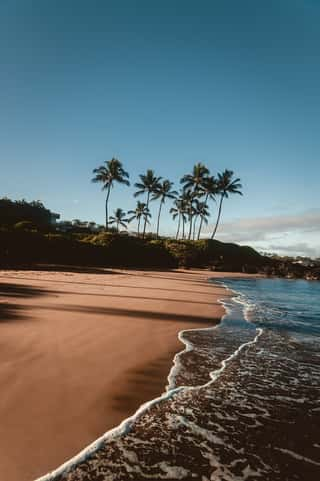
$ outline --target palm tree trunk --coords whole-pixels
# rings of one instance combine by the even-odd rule
[[[201,215],[201,218],[199,228],[198,235],[197,239],[199,240],[200,238],[202,227],[203,222],[203,218]],[[205,204],[207,204],[209,194],[207,193],[205,200]]]
[[[162,199],[160,202],[160,203],[158,215],[157,224],[157,231],[156,236],[158,239],[159,234],[159,230],[160,220],[161,211],[163,203]]]
[[[190,224],[189,231],[188,240],[191,240],[192,228],[192,222],[193,218],[191,214],[189,217],[189,220]]]
[[[106,200],[105,205],[106,221],[106,231],[108,231],[108,223],[109,225],[108,218],[108,203],[110,194],[111,184],[109,184],[107,192]]]
[[[139,238],[140,230],[140,225],[141,217],[139,217],[138,220],[138,236]]]
[[[177,241],[178,237],[180,229],[181,218],[181,214],[179,214],[178,223],[176,235],[176,239]]]
[[[196,227],[197,217],[196,215],[195,218],[193,228],[193,240],[195,240],[196,231]]]
[[[221,196],[219,206],[218,214],[217,219],[214,230],[211,236],[211,240],[212,238],[213,240],[216,233],[220,219],[222,207],[222,204],[224,196],[222,193]]]
[[[145,235],[147,220],[147,216],[145,219],[143,231],[143,235],[142,237],[144,240]],[[149,204],[150,192],[148,192],[147,197],[146,208],[148,209]]]
[[[185,237],[185,219],[183,216],[182,221],[182,239],[186,238]]]

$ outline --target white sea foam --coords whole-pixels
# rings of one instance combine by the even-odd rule
[[[231,309],[225,299],[219,299],[218,302],[223,305],[225,312],[221,319],[220,323],[209,328],[195,329],[191,329],[180,331],[178,335],[179,340],[185,345],[185,349],[176,354],[173,361],[173,365],[168,376],[168,385],[165,387],[167,392],[175,388],[175,380],[181,368],[180,357],[187,352],[194,350],[194,346],[189,340],[185,339],[184,334],[188,332],[200,331],[211,331],[221,327],[225,318],[227,318],[231,313]],[[226,290],[236,295],[231,297],[231,300],[242,305],[243,307],[243,314],[244,318],[248,323],[252,324],[249,318],[249,313],[254,306],[254,304],[244,299],[241,293],[228,287],[223,281],[217,282],[222,285]],[[243,343],[235,352],[221,363],[221,368],[210,373],[210,376],[213,381],[216,380],[223,371],[227,363],[232,359],[237,356],[242,349],[248,345],[257,342],[258,337],[262,334],[263,330],[262,328],[256,329],[257,335],[254,340],[247,343]],[[208,386],[207,382],[203,387]],[[200,386],[194,386],[197,388]]]
[[[292,457],[298,460],[301,460],[314,465],[320,466],[320,462],[318,462],[312,459],[301,455],[288,449],[275,447],[274,449],[279,451]]]
[[[125,419],[116,427],[108,431],[76,455],[56,469],[43,476],[39,477],[34,481],[50,481],[60,474],[67,472],[78,464],[86,460],[89,456],[95,452],[106,442],[120,437],[129,433],[131,427],[135,421],[149,409],[149,408],[158,403],[166,400],[173,396],[176,393],[182,390],[184,388],[180,387],[168,392],[159,397],[145,403],[140,406],[134,415]]]
[[[179,332],[178,338],[185,346],[184,350],[176,354],[173,361],[173,366],[168,376],[168,383],[165,393],[158,397],[141,405],[134,415],[125,419],[116,427],[108,431],[76,455],[64,463],[56,469],[36,479],[35,481],[51,481],[57,476],[66,473],[79,464],[87,459],[90,455],[94,453],[107,442],[123,436],[129,433],[134,423],[154,405],[170,399],[176,394],[182,391],[193,391],[201,387],[205,388],[214,383],[221,375],[231,361],[246,347],[256,343],[263,331],[261,328],[256,329],[256,335],[253,340],[243,343],[229,356],[221,362],[221,367],[209,373],[210,378],[208,382],[200,386],[183,386],[175,387],[175,380],[180,368],[180,356],[184,353],[194,349],[193,344],[184,338],[184,334],[191,331],[200,331],[213,330],[219,328],[222,324],[225,318],[232,312],[224,299],[218,300],[224,307],[226,312],[222,317],[220,324],[208,328],[183,330]],[[183,468],[168,466],[163,463],[160,467],[165,473],[157,477],[163,479],[167,477],[172,477],[173,473],[172,468],[177,479],[181,479],[190,473],[183,472]],[[240,303],[244,306],[243,314],[247,321],[250,322],[246,317],[246,309],[249,309],[245,302],[240,301],[240,294],[226,286],[223,282],[218,282],[225,287],[225,289],[239,295],[231,299]],[[216,476],[220,468],[214,473],[212,480],[217,479]],[[219,437],[213,435],[216,443]],[[148,477],[153,478],[150,474]]]
[[[212,432],[199,426],[195,423],[187,419],[182,416],[178,416],[178,422],[183,425],[187,427],[192,432],[198,435],[202,438],[206,440],[215,444],[225,444],[223,440]]]
[[[216,370],[211,373],[210,374],[212,380],[205,384],[204,387],[208,386],[218,378],[225,369],[228,363],[240,353],[245,347],[256,343],[261,335],[263,331],[263,330],[259,328],[255,337],[252,341],[246,342],[239,346],[239,348],[235,350],[233,354],[230,355],[227,359],[223,360],[221,364],[222,364],[221,368]]]
[[[173,365],[167,378],[168,382],[166,388],[166,392],[168,392],[175,388],[176,384],[175,381],[178,374],[181,368],[180,357],[184,354],[193,350],[194,350],[194,345],[188,340],[184,336],[185,333],[198,331],[201,329],[190,329],[186,330],[180,331],[178,335],[178,339],[185,345],[185,349],[181,351],[175,355],[173,361]],[[221,324],[207,328],[202,328],[201,331],[208,331],[215,330]],[[223,321],[223,316],[221,321]]]

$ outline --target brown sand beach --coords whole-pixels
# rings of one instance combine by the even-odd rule
[[[0,376],[1,395],[0,400],[0,479],[8,481],[29,481],[57,467],[104,433],[130,415],[144,402],[158,396],[164,391],[174,355],[183,348],[177,337],[178,332],[183,329],[212,326],[219,321],[224,311],[218,299],[226,295],[226,291],[207,282],[207,278],[222,275],[201,271],[111,271],[61,271],[1,271]]]

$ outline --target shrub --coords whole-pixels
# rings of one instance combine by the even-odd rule
[[[31,221],[20,221],[15,224],[14,227],[15,230],[21,230],[32,231],[32,230],[36,231],[37,230],[37,226]]]

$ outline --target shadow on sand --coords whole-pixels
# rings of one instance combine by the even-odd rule
[[[14,272],[15,270],[22,271],[28,271],[51,272],[60,272],[73,273],[96,274],[115,274],[112,270],[106,268],[100,267],[81,266],[58,264],[35,264],[33,265],[29,265],[15,266],[9,269],[9,270]],[[121,274],[121,272],[117,272],[117,274]]]
[[[167,288],[159,287],[152,287],[148,285],[137,285],[137,286],[129,284],[110,284],[103,282],[102,284],[98,283],[91,282],[73,281],[75,280],[47,279],[41,277],[41,282],[64,284],[81,285],[89,287],[91,286],[98,287],[105,287],[131,289],[145,290],[149,290],[171,292],[179,292],[183,293],[192,294],[194,291],[190,285],[190,289],[182,289],[172,288],[169,284]],[[207,295],[208,294],[212,294],[212,285],[210,286],[208,282],[204,282],[203,286],[208,288],[209,285],[211,290],[201,290],[201,294]],[[34,281],[38,279],[34,277],[25,277],[25,275],[22,279]],[[14,275],[10,275],[6,278],[15,279],[20,279],[22,278]],[[123,273],[117,271],[113,272],[109,271],[108,274],[121,275]],[[66,274],[72,274],[69,270],[65,270]],[[145,276],[146,282],[147,280],[147,276]],[[170,278],[167,279],[170,280]]]
[[[0,298],[6,298],[0,301],[0,322],[4,322],[13,320],[24,319],[26,317],[22,312],[25,308],[21,305],[13,303],[15,302],[7,302],[7,298],[10,298],[10,301],[13,301],[14,299],[29,298],[41,296],[49,292],[45,290],[21,284],[5,283],[0,283]]]
[[[132,318],[147,318],[151,320],[169,321],[170,322],[175,321],[187,323],[212,324],[220,322],[220,317],[206,317],[193,315],[179,314],[171,312],[161,312],[145,310],[141,310],[107,307],[101,307],[77,305],[67,305],[63,306],[59,305],[46,306],[38,305],[36,306],[32,306],[32,308],[36,307],[38,309],[81,313],[92,314],[104,316],[109,315],[114,317],[116,316]]]

